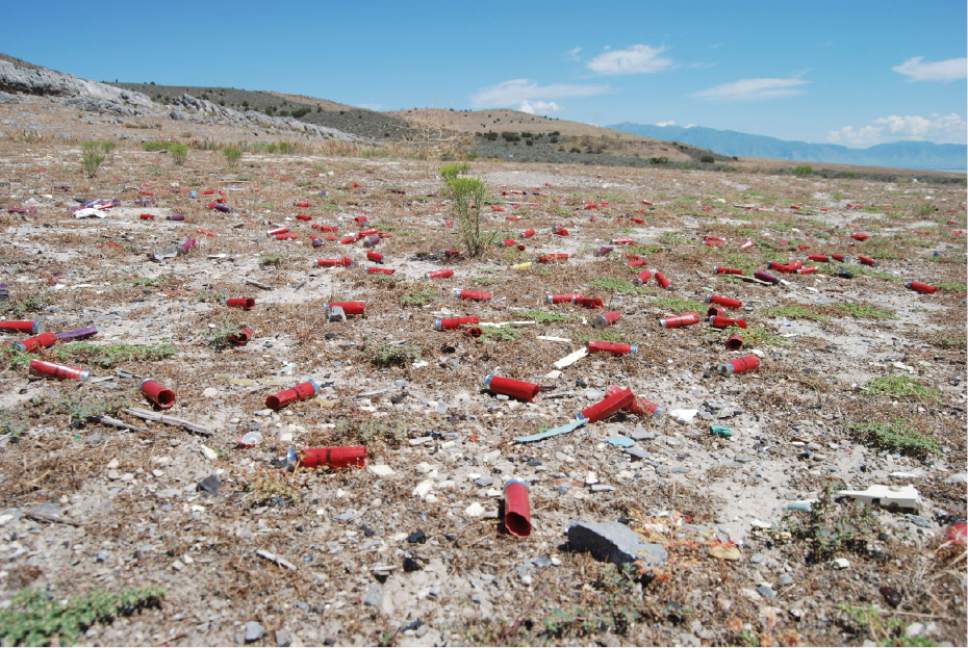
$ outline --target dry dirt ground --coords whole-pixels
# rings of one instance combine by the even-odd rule
[[[81,172],[78,144],[0,141],[0,280],[10,288],[4,316],[40,319],[54,332],[95,324],[99,332],[83,346],[60,344],[36,354],[92,370],[88,383],[31,377],[6,333],[0,379],[0,587],[4,604],[23,587],[40,588],[58,600],[91,591],[153,586],[165,591],[161,606],[89,627],[84,644],[238,644],[247,621],[262,624],[258,644],[802,644],[961,645],[965,644],[965,547],[945,541],[948,525],[965,515],[965,187],[693,171],[473,163],[470,173],[488,183],[485,229],[527,244],[525,251],[491,246],[481,259],[444,259],[441,251],[458,246],[451,209],[432,161],[248,154],[230,171],[218,151],[191,150],[185,166],[122,142],[91,180]],[[620,521],[669,552],[664,566],[622,570],[565,544],[571,520]],[[698,410],[692,422],[621,415],[556,438],[525,445],[512,440],[567,421],[616,384],[669,408]],[[780,275],[789,283],[767,287],[712,273],[715,264],[762,270],[766,262],[829,252],[876,257],[874,269],[849,261],[850,279],[824,264],[818,274]],[[671,331],[659,326],[661,315],[689,310],[713,292],[742,299],[747,349],[727,352],[724,333],[704,324]],[[789,503],[875,484],[913,484],[924,499],[919,514],[822,500],[810,514],[785,510]],[[171,414],[212,429],[211,438],[126,415],[123,405],[148,408],[132,375],[155,378],[178,392]],[[310,245],[311,224],[339,225],[339,235],[356,232],[358,215],[389,235],[377,247],[394,276],[368,275],[363,243]],[[284,469],[286,449],[366,444],[369,466],[363,470]],[[503,483],[512,477],[530,482],[534,532],[525,540],[502,533],[498,519]],[[431,328],[435,317],[473,313],[486,322],[537,319],[536,324],[478,338]],[[623,318],[606,332],[589,325],[596,311],[543,304],[545,294],[573,291],[601,296]],[[636,356],[589,356],[549,379],[551,364],[591,338],[637,343]],[[481,380],[492,370],[547,387],[531,404],[482,393]],[[265,397],[312,376],[325,385],[317,397],[270,414]],[[672,289],[635,285],[626,255],[637,252],[672,279]],[[327,323],[322,305],[332,299],[366,301],[366,317]],[[715,368],[750,349],[762,355],[759,371],[724,378]],[[75,220],[76,199],[120,199],[104,220]],[[212,337],[245,323],[255,331],[247,346],[216,349]],[[147,257],[191,237],[199,242],[188,254],[156,263]],[[490,302],[462,303],[452,296],[456,286],[493,291]],[[559,266],[511,267],[556,250],[573,254]],[[140,431],[117,430],[88,417],[106,410]],[[315,259],[347,255],[357,262],[351,268],[317,268]],[[231,214],[207,209],[207,188],[223,192]],[[893,423],[895,437],[877,437],[856,424]],[[907,290],[911,278],[942,285],[933,296]],[[594,252],[618,236],[636,241],[600,258]],[[639,458],[606,441],[617,436],[635,437]],[[249,312],[226,308],[224,297],[255,297]],[[197,490],[199,481],[215,473],[222,484],[215,495]],[[237,448],[237,439],[250,430],[263,435],[257,447]],[[278,242],[265,232],[283,224],[298,239]],[[453,279],[429,281],[428,270],[453,267]],[[295,569],[260,558],[256,550],[272,551]],[[731,428],[728,440],[711,434],[713,423]],[[720,236],[722,247],[705,246],[703,236]],[[556,223],[570,230],[567,238],[550,233]],[[849,238],[857,230],[871,233],[866,243]]]

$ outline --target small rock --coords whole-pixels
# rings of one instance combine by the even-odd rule
[[[262,638],[265,632],[263,626],[259,623],[255,621],[248,621],[244,627],[244,641],[247,643],[252,643]]]
[[[644,543],[639,536],[626,525],[616,522],[601,523],[585,521],[575,521],[570,524],[567,531],[569,547],[575,551],[590,551],[597,560],[605,560],[619,564],[640,560],[651,566],[662,566],[668,557],[665,549],[661,544]]]
[[[961,484],[968,483],[968,473],[963,472],[961,473],[956,473],[951,475],[945,479],[945,484]]]
[[[481,476],[474,481],[475,485],[481,488],[485,488],[489,486],[493,483],[493,478],[489,476]]]
[[[276,645],[281,648],[287,648],[291,646],[292,640],[291,636],[289,632],[284,630],[276,630],[275,633]]]
[[[651,440],[657,438],[657,434],[653,432],[646,430],[640,425],[638,425],[629,436],[633,439],[638,441],[645,440]]]
[[[418,529],[407,536],[406,540],[409,544],[425,543],[427,539],[426,533]]]
[[[591,485],[590,491],[594,493],[603,492],[611,492],[615,490],[614,486],[599,483]]]
[[[635,444],[631,438],[623,436],[617,436],[613,437],[609,437],[605,441],[611,445],[620,447],[624,448],[628,448]]]
[[[776,594],[772,587],[768,584],[763,583],[757,586],[756,590],[758,594],[768,600],[772,600],[776,598]]]
[[[383,597],[383,591],[379,584],[371,583],[368,588],[367,592],[363,599],[363,604],[371,607],[378,608],[382,605]]]
[[[422,569],[420,563],[411,556],[405,556],[403,563],[403,568],[406,573],[410,573]]]
[[[850,567],[850,561],[844,558],[835,558],[833,562],[834,567],[838,569],[846,569]]]
[[[214,462],[218,457],[217,452],[205,445],[201,445],[201,451],[204,457],[209,460]]]
[[[760,564],[764,562],[765,556],[761,553],[754,553],[750,558],[750,562],[753,564]]]
[[[905,630],[905,636],[910,637],[916,637],[924,634],[925,629],[925,625],[919,622],[914,622],[908,626]]]
[[[636,446],[633,446],[628,448],[624,448],[624,452],[631,456],[633,459],[642,460],[646,459],[648,457],[648,453],[643,449]]]
[[[792,585],[794,581],[793,577],[787,574],[784,574],[779,577],[778,582],[779,586],[787,586]]]
[[[484,506],[477,502],[474,502],[466,508],[464,512],[466,516],[473,517],[480,517],[485,511]]]
[[[210,495],[217,495],[221,484],[219,476],[213,473],[199,482],[196,487],[197,490]]]
[[[366,469],[379,477],[388,477],[394,475],[395,471],[389,466],[384,464],[369,464]]]
[[[668,415],[677,422],[682,424],[686,424],[692,421],[698,413],[698,410],[692,409],[674,409],[668,411]]]
[[[95,562],[99,563],[103,563],[107,561],[110,555],[108,551],[102,549],[96,554],[95,558]]]
[[[203,390],[202,395],[204,398],[211,399],[217,397],[219,392],[216,388],[212,387],[208,387]]]

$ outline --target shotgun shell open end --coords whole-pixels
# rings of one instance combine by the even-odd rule
[[[169,388],[163,386],[155,380],[146,379],[141,382],[140,389],[147,399],[161,409],[169,409],[175,404],[176,398],[175,392]]]
[[[529,497],[529,488],[527,484],[519,480],[511,480],[506,483],[504,490],[505,497],[504,518],[504,525],[509,534],[521,538],[528,537],[531,532],[531,515]]]

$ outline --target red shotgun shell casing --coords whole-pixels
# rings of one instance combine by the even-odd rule
[[[633,258],[628,261],[627,265],[631,268],[635,268],[643,266],[647,264],[647,259],[643,258]],[[651,277],[651,273],[649,273],[649,277]]]
[[[544,264],[560,262],[566,261],[569,257],[568,253],[548,253],[550,254],[545,254],[538,257],[538,262]]]
[[[628,409],[632,404],[635,398],[631,389],[622,389],[605,396],[603,400],[582,410],[576,417],[590,422],[594,422],[605,419],[620,411]]]
[[[730,274],[743,275],[743,270],[736,268],[731,268],[723,266],[715,266],[714,270],[716,274]]]
[[[492,373],[486,376],[483,382],[485,387],[494,394],[503,394],[525,402],[530,402],[540,392],[540,385],[518,380],[497,376]]]
[[[865,232],[856,232],[851,234],[851,238],[858,241],[865,241],[869,239],[870,235]]]
[[[556,225],[552,230],[553,234],[564,237],[565,236],[569,236],[569,231],[564,227]]]
[[[492,293],[485,291],[479,291],[463,289],[454,289],[454,296],[462,300],[485,301],[489,301],[492,297]]]
[[[40,348],[47,348],[53,346],[58,340],[56,334],[48,331],[12,344],[15,349],[24,352],[32,352]]]
[[[743,329],[748,328],[744,319],[736,319],[718,315],[709,317],[709,320],[712,327],[723,329],[732,326],[736,326]]]
[[[536,232],[534,229],[530,228],[522,232],[521,235],[522,238],[530,238],[534,236],[535,236]]]
[[[313,468],[324,466],[334,468],[357,467],[362,468],[366,466],[367,450],[365,446],[345,446],[343,447],[330,447],[306,448],[300,453],[296,453],[294,449],[290,449],[290,462],[302,467]]]
[[[176,395],[174,391],[162,385],[154,380],[146,379],[141,382],[140,388],[143,395],[160,409],[170,409],[174,404],[176,400]]]
[[[725,347],[730,350],[737,350],[741,349],[744,343],[742,336],[738,334],[732,334],[724,343]]]
[[[545,300],[547,304],[575,303],[577,299],[581,297],[582,295],[578,293],[565,293],[563,294],[547,294]]]
[[[583,307],[592,309],[601,308],[604,306],[604,302],[601,297],[580,295],[575,299],[574,303]]]
[[[597,316],[593,321],[593,325],[597,327],[603,328],[614,325],[621,317],[621,313],[617,311],[608,311]]]
[[[348,257],[342,257],[340,258],[321,258],[317,259],[317,266],[322,267],[334,267],[338,266],[349,267],[353,265],[353,260]]]
[[[811,254],[807,256],[808,260],[816,262],[829,262],[829,258],[827,255],[819,254]]]
[[[462,316],[464,317],[442,318],[434,319],[434,329],[438,331],[459,329],[462,325],[473,324],[478,324],[480,320],[478,316]]]
[[[451,278],[455,272],[451,269],[443,269],[439,270],[428,272],[427,277],[429,279],[440,279]]]
[[[338,232],[339,228],[338,226],[330,225],[318,225],[318,230],[322,232],[327,232],[331,233]]]
[[[708,308],[706,313],[707,317],[718,316],[728,316],[728,313],[724,307],[717,305],[713,305]]]
[[[344,245],[351,244],[357,241],[358,239],[356,235],[348,235],[339,239],[339,243]]]
[[[241,298],[228,298],[226,301],[226,306],[234,308],[240,308],[244,310],[250,310],[255,306],[256,302],[255,298],[248,297],[244,298],[240,297]]]
[[[831,254],[830,257],[839,262],[845,262],[847,257],[845,255],[839,254]]]
[[[860,255],[858,257],[858,261],[862,264],[870,266],[876,266],[876,261],[872,257]]]
[[[296,216],[297,220],[307,222],[311,220],[312,220],[312,216],[308,214],[299,214]]]
[[[292,388],[281,391],[267,397],[265,403],[267,407],[276,411],[281,409],[298,400],[301,401],[314,397],[319,391],[319,383],[313,379],[299,384]]]
[[[618,343],[606,341],[588,341],[587,348],[589,353],[604,352],[616,355],[635,354],[638,350],[637,345],[631,345],[624,343]]]
[[[768,273],[762,271],[758,271],[754,273],[754,277],[760,280],[773,284],[779,283],[779,279]]]
[[[632,403],[628,406],[628,411],[640,417],[661,415],[665,412],[665,408],[644,398],[633,395]],[[606,391],[606,396],[621,392],[623,388],[616,386],[610,386]]]
[[[274,237],[279,235],[284,234],[289,232],[288,228],[283,226],[284,227],[279,227],[272,229],[267,232],[267,236]]]
[[[395,269],[390,268],[386,268],[374,266],[367,267],[367,274],[374,274],[391,275],[395,273]]]
[[[795,272],[796,268],[788,264],[784,264],[779,262],[774,261],[770,261],[767,266],[771,269],[786,273],[790,273]]]
[[[638,274],[637,278],[637,282],[641,285],[647,284],[652,277],[652,272],[649,270],[643,270]]]
[[[324,304],[324,311],[328,319],[331,312],[338,308],[343,310],[342,311],[345,315],[350,316],[361,315],[365,314],[366,303],[361,301],[342,301],[338,302],[332,302]]]
[[[153,214],[147,213],[141,213],[138,217],[142,220],[154,220],[155,216]]]
[[[90,377],[90,372],[79,368],[36,359],[30,361],[30,370],[36,373],[53,377],[60,379],[74,379],[84,381]]]
[[[384,260],[384,255],[381,253],[374,250],[367,250],[367,259],[373,262],[382,264]]]
[[[815,274],[819,269],[815,266],[807,266],[796,269],[797,274]]]
[[[0,331],[17,332],[28,332],[35,335],[43,328],[42,321],[36,321],[10,320],[0,320]]]
[[[760,360],[755,354],[751,354],[732,359],[732,360],[720,366],[720,371],[726,375],[732,375],[754,370],[760,366]]]
[[[925,283],[918,281],[911,281],[906,284],[908,288],[916,291],[922,294],[932,294],[938,290],[938,287]]]
[[[520,538],[529,537],[531,530],[531,516],[528,484],[519,480],[511,480],[506,483],[504,490],[505,501],[504,512],[504,525],[509,534]]]
[[[700,317],[698,313],[692,312],[671,317],[660,319],[660,324],[662,327],[667,329],[683,327],[693,325],[699,323]]]
[[[284,233],[278,234],[274,236],[275,240],[281,241],[288,240],[294,240],[298,238],[297,234],[290,232],[286,232]]]
[[[253,328],[246,326],[242,326],[238,332],[231,334],[227,337],[228,341],[235,346],[245,346],[249,340],[250,341],[254,334]]]
[[[517,243],[514,239],[505,239],[503,242],[503,246],[506,247],[513,247],[518,244]]]
[[[668,289],[671,287],[672,283],[662,272],[653,271],[657,284],[664,289]]]
[[[734,309],[742,307],[742,301],[737,299],[714,294],[706,297],[705,300],[708,303],[716,304]]]

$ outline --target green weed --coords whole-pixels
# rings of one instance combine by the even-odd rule
[[[782,317],[790,319],[805,319],[813,321],[827,321],[829,317],[818,312],[812,307],[808,305],[798,304],[788,304],[786,305],[774,307],[766,310],[764,314],[769,317]]]
[[[762,325],[748,327],[745,331],[740,331],[746,346],[753,347],[785,346],[789,343],[787,339],[780,336],[768,329]]]
[[[370,361],[375,365],[379,367],[400,366],[406,365],[420,357],[420,349],[412,345],[398,345],[384,344],[370,352]]]
[[[604,292],[615,293],[626,295],[640,294],[642,291],[641,287],[629,280],[615,277],[601,277],[591,280],[590,285],[591,287]]]
[[[687,312],[697,312],[701,315],[707,311],[708,305],[695,300],[673,296],[661,296],[653,298],[650,305],[665,312],[679,314]]]
[[[433,288],[424,286],[415,288],[402,295],[400,299],[401,306],[406,307],[423,307],[433,302],[436,296],[436,292]]]
[[[0,610],[0,633],[6,645],[48,645],[56,640],[57,645],[72,645],[82,640],[82,634],[90,627],[98,623],[110,624],[118,616],[128,616],[144,609],[159,607],[165,591],[155,588],[129,589],[116,593],[99,590],[62,602],[36,589],[22,589],[13,596],[8,607]]]
[[[520,315],[523,317],[532,320],[541,325],[557,322],[568,321],[572,319],[570,315],[554,312],[534,309],[525,311]]]
[[[0,305],[0,313],[11,319],[23,319],[25,315],[30,313],[39,312],[46,308],[51,302],[48,294],[42,290],[31,294],[18,300],[11,300]]]
[[[439,169],[439,175],[446,181],[452,180],[460,175],[468,173],[470,170],[470,165],[465,162],[447,164]]]
[[[848,427],[851,432],[864,443],[892,452],[897,452],[925,460],[929,455],[941,454],[940,444],[933,438],[925,436],[910,428],[903,419],[894,419],[888,422],[860,422],[852,423]]]
[[[97,344],[85,342],[74,342],[54,347],[54,355],[59,361],[75,360],[88,362],[106,368],[114,367],[118,362],[141,361],[156,361],[170,358],[175,354],[176,350],[172,344],[166,343],[151,345],[105,344]]]
[[[229,168],[235,168],[242,157],[242,152],[240,148],[233,146],[226,146],[222,151]]]
[[[880,309],[868,304],[848,303],[842,303],[834,306],[833,309],[842,315],[852,317],[859,319],[873,319],[880,320],[893,319],[897,316],[891,311]]]
[[[861,392],[870,395],[886,395],[897,398],[912,398],[923,401],[936,402],[940,400],[941,394],[937,388],[929,387],[908,376],[900,375],[878,377],[868,382],[861,388]]]
[[[843,552],[850,552],[867,556],[869,543],[877,541],[881,529],[880,524],[868,506],[860,506],[852,502],[840,504],[834,501],[831,488],[827,487],[822,491],[807,514],[793,513],[787,519],[787,526],[793,538],[807,542],[809,550],[806,556],[807,561],[812,564],[824,562]]]
[[[276,267],[276,268],[280,267],[285,258],[282,254],[265,254],[260,257],[259,262],[259,266],[263,268],[270,266]]]
[[[482,338],[489,341],[502,342],[512,342],[517,340],[521,334],[520,330],[511,326],[503,326],[499,327],[490,326],[486,327],[482,327]]]

